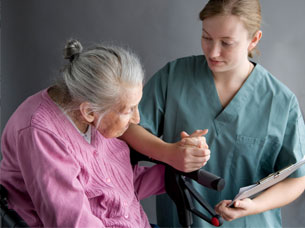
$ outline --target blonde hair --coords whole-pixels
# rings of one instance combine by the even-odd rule
[[[262,18],[261,17],[261,8],[259,0],[210,0],[201,11],[199,15],[201,22],[207,18],[212,17],[218,15],[231,15],[238,16],[243,22],[249,34],[249,38],[253,38],[256,32],[260,30],[261,22]],[[252,58],[254,53],[254,52],[258,52],[255,48],[248,53],[248,57]]]

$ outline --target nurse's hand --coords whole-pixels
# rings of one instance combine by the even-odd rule
[[[244,198],[246,199],[234,201],[234,207],[232,208],[228,207],[232,200],[224,200],[219,203],[215,206],[215,209],[216,213],[220,215],[223,219],[227,221],[231,221],[236,219],[242,217],[255,214],[257,213],[255,209],[257,208],[257,206],[254,201],[248,198]]]
[[[185,172],[191,172],[199,169],[206,164],[210,157],[210,151],[205,139],[204,135],[206,135],[208,131],[207,129],[203,130],[197,130],[190,135],[185,132],[181,132],[181,140],[175,144],[176,147],[174,155],[171,160],[170,165],[176,169]]]

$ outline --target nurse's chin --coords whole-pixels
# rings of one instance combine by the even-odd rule
[[[210,70],[214,73],[220,73],[226,71],[225,68],[226,67],[221,66],[223,67],[217,66],[211,66],[209,65]]]

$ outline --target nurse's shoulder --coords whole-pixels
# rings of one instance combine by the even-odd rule
[[[273,100],[277,100],[280,101],[287,109],[287,105],[293,101],[297,99],[294,93],[282,82],[278,79],[271,73],[261,65],[260,64],[256,64],[255,69],[259,78],[256,80],[260,80],[259,85],[259,89],[262,94],[264,93],[264,94],[266,98],[266,95],[271,97],[272,95]]]

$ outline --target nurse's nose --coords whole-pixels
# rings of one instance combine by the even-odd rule
[[[221,50],[221,46],[218,44],[219,43],[214,41],[213,44],[211,44],[209,52],[210,52],[209,55],[210,53],[210,58],[215,58],[220,56]]]

